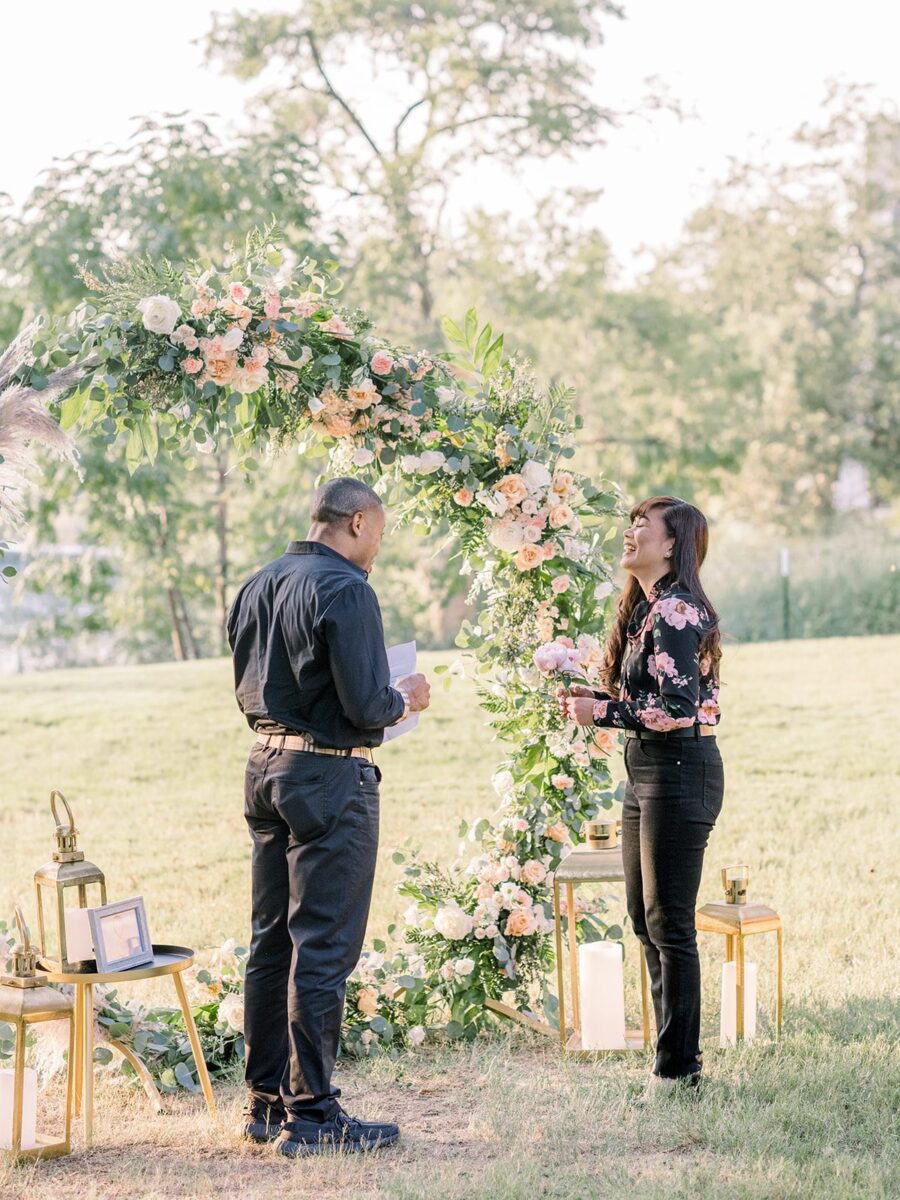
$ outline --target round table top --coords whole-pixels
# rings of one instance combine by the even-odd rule
[[[194,950],[182,946],[163,944],[153,944],[154,957],[152,961],[129,969],[104,972],[91,971],[67,972],[59,972],[47,969],[39,961],[39,970],[46,971],[48,982],[70,984],[123,983],[178,973],[191,966],[194,960]]]

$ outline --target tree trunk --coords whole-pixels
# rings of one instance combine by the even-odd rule
[[[176,601],[176,590],[171,586],[166,589],[167,602],[170,616],[172,643],[175,659],[180,662],[188,659]]]
[[[187,658],[198,659],[200,656],[183,596],[178,587],[173,589],[179,615],[179,621],[188,653]]]

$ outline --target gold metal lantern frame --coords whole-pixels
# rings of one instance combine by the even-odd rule
[[[16,907],[16,918],[20,939],[13,952],[11,973],[0,975],[0,1021],[11,1024],[15,1032],[15,1042],[12,1089],[11,1153],[18,1159],[52,1158],[69,1154],[71,1149],[71,1131],[74,1097],[75,1026],[72,999],[46,984],[46,976],[36,970],[37,951],[31,946],[29,933],[20,909]],[[26,1043],[29,1030],[53,1021],[66,1021],[68,1025],[68,1055],[66,1068],[64,1133],[62,1138],[53,1138],[36,1130],[42,1115],[38,1096],[35,1146],[23,1148],[23,1123],[25,1103]]]

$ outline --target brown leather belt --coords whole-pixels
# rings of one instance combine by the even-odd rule
[[[288,750],[343,757],[358,757],[363,758],[370,762],[374,762],[372,749],[368,747],[354,747],[342,749],[321,746],[308,738],[295,735],[269,733],[269,734],[257,733],[257,745],[263,747],[274,747],[279,750]]]
[[[648,740],[660,740],[694,738],[706,736],[715,736],[717,732],[717,726],[696,724],[686,728],[675,729],[664,732],[660,731],[624,729],[625,738],[638,738]]]

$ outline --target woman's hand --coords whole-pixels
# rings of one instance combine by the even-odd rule
[[[555,693],[560,705],[563,716],[567,716],[567,703],[570,697],[594,697],[593,690],[583,685],[573,684],[568,688],[563,684],[559,684]]]
[[[593,712],[595,701],[593,693],[590,689],[579,688],[579,694],[574,694],[576,689],[572,688],[573,693],[564,702],[564,715],[570,720],[580,725],[593,725]]]

